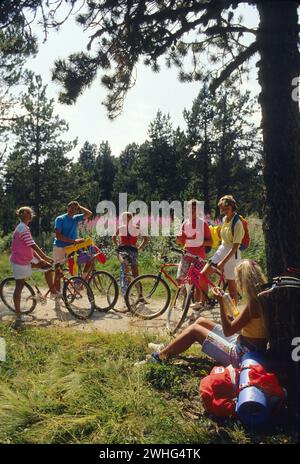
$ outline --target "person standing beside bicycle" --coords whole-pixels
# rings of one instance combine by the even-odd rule
[[[133,214],[130,212],[123,212],[121,216],[121,222],[112,238],[113,242],[116,247],[118,258],[121,264],[125,261],[126,264],[126,254],[129,258],[132,274],[134,278],[139,276],[138,259],[138,252],[144,248],[148,242],[148,237],[141,234],[141,230],[137,226],[133,224]],[[142,296],[142,290],[139,286],[140,296],[140,302],[145,302]],[[142,238],[142,241],[138,247],[137,244],[139,238]]]
[[[194,261],[194,257],[198,257],[204,260],[206,259],[206,247],[210,247],[212,244],[212,239],[210,230],[208,224],[198,216],[198,210],[200,213],[200,202],[194,199],[193,199],[188,202],[188,210],[189,218],[183,222],[181,229],[181,235],[176,237],[176,242],[179,244],[184,246],[184,250],[186,253],[182,257],[178,267],[177,278],[178,285],[180,285],[187,274],[190,267]],[[203,303],[203,293],[200,289],[196,288],[195,299],[195,303],[190,307],[194,309],[200,308]],[[202,288],[204,292],[208,292],[207,284],[204,283]]]
[[[220,213],[224,216],[220,233],[221,239],[221,244],[206,266],[202,271],[203,275],[208,278],[211,274],[215,272],[214,268],[217,267],[219,271],[224,272],[224,276],[228,284],[228,289],[231,297],[237,306],[238,298],[238,293],[235,278],[235,269],[241,260],[241,253],[239,249],[243,239],[245,231],[242,222],[239,218],[234,219],[237,214],[237,205],[235,199],[230,195],[225,195],[219,200],[218,205],[220,209]],[[233,226],[233,221],[235,222],[234,227]]]
[[[21,295],[24,285],[24,280],[28,278],[32,275],[32,270],[39,270],[45,273],[45,278],[51,293],[51,298],[57,298],[57,293],[53,284],[51,267],[53,260],[40,249],[33,239],[30,231],[29,226],[34,216],[33,210],[29,207],[24,206],[18,209],[16,213],[20,221],[13,234],[10,260],[12,267],[13,275],[16,281],[16,284],[13,296],[16,314],[15,329],[22,322],[27,320],[26,316],[21,314]]]
[[[67,212],[55,218],[55,235],[53,253],[55,265],[58,265],[64,261],[66,257],[65,251],[65,247],[77,243],[83,242],[84,239],[78,238],[78,224],[83,221],[90,218],[93,213],[88,209],[82,206],[76,201],[70,201],[67,206]],[[55,287],[58,293],[60,292],[60,273],[57,268],[55,276]]]

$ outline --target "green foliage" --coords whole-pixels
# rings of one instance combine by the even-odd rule
[[[13,211],[18,206],[29,204],[34,207],[38,219],[33,224],[33,229],[38,236],[42,230],[51,228],[51,212],[57,208],[63,201],[68,191],[69,181],[68,177],[70,160],[65,155],[75,147],[77,141],[67,142],[60,139],[61,135],[69,129],[67,123],[54,114],[54,101],[47,98],[46,88],[42,83],[40,76],[36,76],[32,73],[27,73],[27,88],[21,99],[21,105],[26,115],[15,121],[12,128],[15,139],[15,144],[6,161],[5,172],[6,195],[9,199],[7,215],[11,215],[9,221],[3,225],[7,231],[13,227],[14,216]],[[64,182],[60,180],[67,177]]]
[[[135,361],[143,358],[150,335],[85,333],[62,329],[30,328],[16,333],[6,325],[0,324],[0,335],[6,339],[8,357],[6,362],[0,364],[0,443],[20,444],[47,443],[129,443],[252,443],[277,443],[296,442],[295,432],[279,428],[266,435],[251,436],[237,423],[226,421],[222,424],[215,422],[204,413],[198,393],[199,378],[207,374],[212,365],[206,358],[189,356],[162,366],[134,367]]]

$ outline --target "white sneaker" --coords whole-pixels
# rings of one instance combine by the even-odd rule
[[[29,316],[24,314],[22,314],[20,318],[22,322],[24,322],[32,320],[33,319]]]
[[[157,351],[151,355],[148,354],[145,359],[139,362],[136,362],[134,365],[135,367],[140,366],[147,364],[160,364],[162,361],[159,359]]]
[[[54,292],[56,293],[51,293],[50,295],[50,299],[54,300],[58,299],[62,299],[63,297],[62,293],[60,292]]]
[[[151,343],[151,341],[148,345],[148,348],[153,352],[159,352],[163,350],[166,346],[166,344],[162,343],[163,344],[159,344]]]

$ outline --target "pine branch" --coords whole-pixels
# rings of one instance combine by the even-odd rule
[[[242,64],[246,61],[250,59],[258,50],[259,52],[259,47],[257,41],[255,41],[244,51],[239,54],[236,59],[231,61],[227,67],[220,73],[219,77],[215,78],[210,85],[210,90],[213,94],[219,86]]]
[[[255,29],[250,29],[245,27],[239,26],[229,26],[223,27],[215,25],[209,28],[202,32],[208,35],[223,34],[225,34],[231,32],[247,33],[251,33],[255,35],[258,33]]]

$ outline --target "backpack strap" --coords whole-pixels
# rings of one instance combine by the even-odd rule
[[[237,212],[233,218],[231,228],[232,236],[234,236],[234,232],[235,224],[236,224],[239,219],[240,221],[240,217],[238,213]]]
[[[234,232],[235,224],[236,224],[239,219],[240,221],[240,217],[238,213],[237,212],[233,218],[231,227],[232,237],[234,237]],[[237,259],[237,250],[235,254],[235,259]]]

